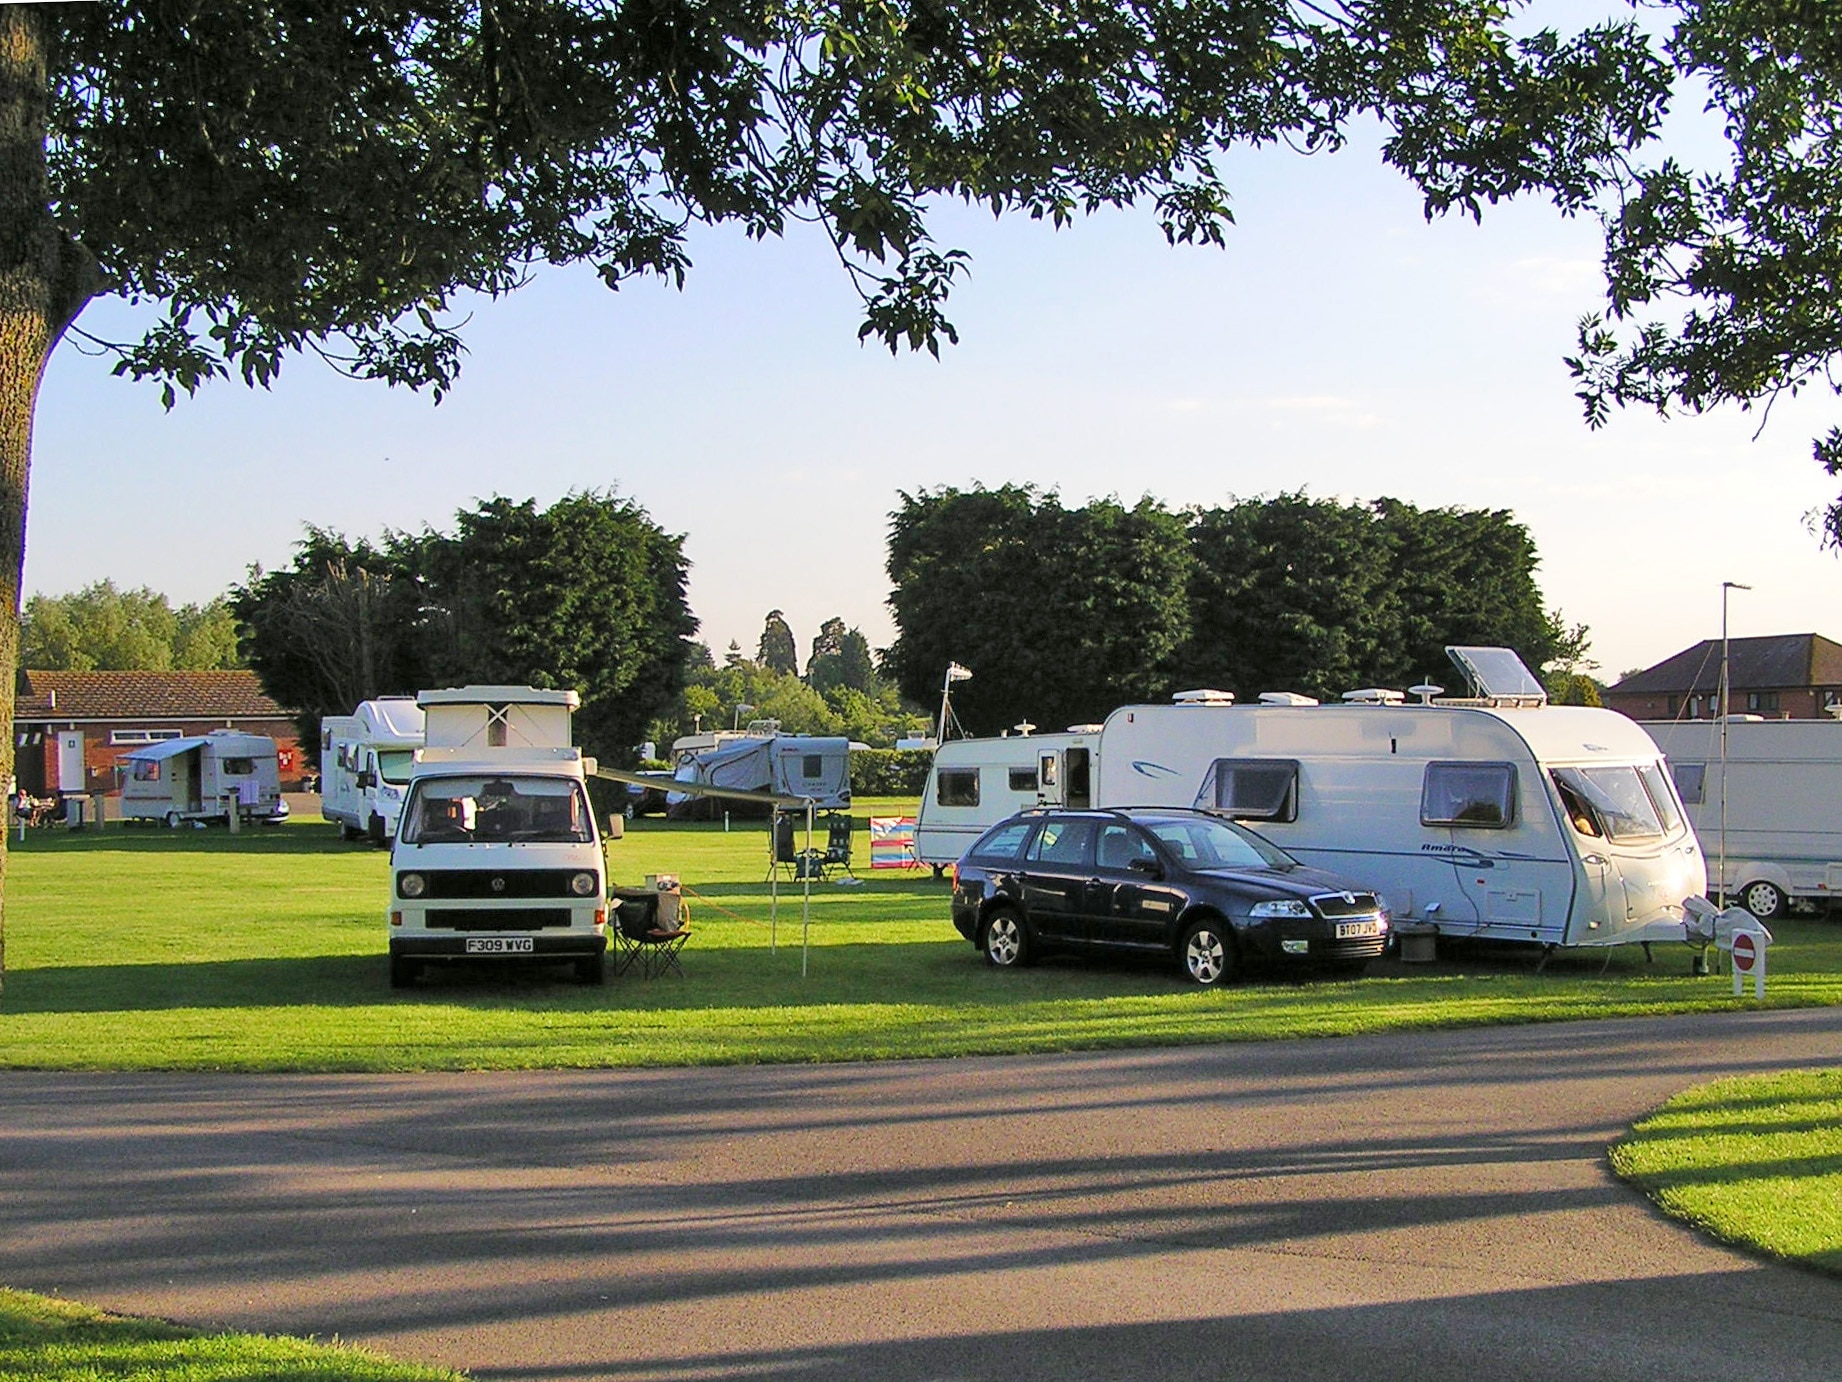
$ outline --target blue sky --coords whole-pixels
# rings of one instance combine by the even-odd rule
[[[291,360],[272,392],[219,382],[165,414],[154,387],[122,383],[66,342],[49,366],[38,414],[28,538],[27,592],[61,593],[105,577],[191,602],[219,594],[253,564],[282,565],[307,521],[355,535],[450,523],[455,511],[493,493],[548,502],[571,489],[616,487],[685,539],[704,639],[753,651],[767,609],[784,609],[804,652],[822,619],[838,614],[881,646],[893,637],[882,565],[888,517],[902,488],[1032,481],[1077,504],[1099,494],[1205,505],[1299,488],[1317,496],[1511,509],[1535,534],[1547,600],[1590,629],[1603,676],[1645,665],[1719,630],[1721,581],[1753,585],[1732,598],[1733,634],[1817,631],[1839,638],[1837,557],[1818,548],[1807,517],[1834,494],[1808,449],[1837,411],[1827,396],[1782,403],[1756,441],[1756,413],[1669,420],[1627,413],[1596,435],[1584,429],[1564,365],[1578,316],[1599,303],[1597,229],[1531,201],[1427,225],[1414,190],[1365,149],[1329,157],[1238,153],[1228,161],[1238,220],[1225,250],[1167,247],[1147,213],[1104,213],[1063,231],[947,205],[934,221],[938,241],[972,251],[972,268],[949,307],[962,339],[936,360],[857,344],[858,301],[816,231],[760,245],[721,229],[698,235],[686,290],[641,283],[610,294],[589,272],[547,271],[516,295],[474,306],[464,375],[447,402],[341,379],[315,360]],[[103,301],[80,323],[101,336],[126,332],[126,309]]]

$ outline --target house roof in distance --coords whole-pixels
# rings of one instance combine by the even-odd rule
[[[71,721],[94,720],[287,719],[293,714],[264,693],[256,673],[246,670],[180,671],[65,671],[25,670],[20,673],[14,719]]]
[[[1735,690],[1842,685],[1842,645],[1818,634],[1806,633],[1729,639],[1730,684]],[[1710,638],[1618,682],[1609,690],[1619,693],[1714,693],[1719,691],[1721,640]]]

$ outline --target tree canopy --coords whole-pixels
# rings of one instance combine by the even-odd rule
[[[21,627],[21,666],[49,670],[206,670],[241,667],[237,651],[235,619],[223,597],[173,610],[165,596],[148,588],[122,590],[106,579],[64,596],[35,595],[25,602]]]
[[[389,535],[379,548],[311,528],[289,570],[257,572],[231,595],[245,653],[272,697],[299,710],[304,747],[317,746],[319,721],[374,696],[466,683],[516,684],[577,689],[583,700],[575,722],[584,747],[612,761],[630,759],[649,722],[680,691],[696,625],[684,598],[688,570],[679,539],[662,532],[638,506],[610,495],[573,494],[540,512],[534,502],[495,498],[457,515],[455,531]]]
[[[1534,577],[1537,558],[1529,533],[1505,511],[1419,508],[1390,498],[1352,505],[1293,493],[1177,515],[1148,497],[1129,510],[1110,498],[1068,511],[1054,495],[1009,485],[999,490],[940,490],[902,496],[889,543],[890,602],[900,632],[888,660],[904,694],[919,703],[938,696],[947,664],[957,661],[974,673],[953,690],[958,717],[976,733],[996,733],[1026,719],[1048,730],[1101,719],[1115,707],[1196,686],[1228,690],[1244,698],[1286,689],[1329,699],[1361,686],[1405,687],[1429,677],[1449,681],[1448,643],[1512,646],[1532,668],[1579,662],[1587,636],[1544,608]]]
[[[781,675],[797,677],[799,672],[797,641],[782,611],[776,608],[766,615],[756,658],[761,665]]]

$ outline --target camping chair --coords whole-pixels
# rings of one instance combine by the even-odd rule
[[[773,850],[769,872],[771,878],[776,869],[784,867],[790,870],[789,876],[794,879],[823,878],[826,856],[822,851],[801,849],[797,843],[795,818],[791,815],[776,813],[773,822]]]
[[[659,895],[651,889],[621,889],[609,900],[618,906],[617,925],[612,928],[611,938],[616,946],[615,974],[624,974],[638,963],[642,978],[653,978],[668,971],[683,976],[679,953],[691,934],[687,916],[681,904],[679,921],[673,929],[662,925],[659,913]]]
[[[827,844],[821,864],[821,878],[825,868],[837,868],[851,875],[852,819],[848,814],[835,813],[827,816]]]

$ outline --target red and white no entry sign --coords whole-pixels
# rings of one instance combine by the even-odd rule
[[[1732,961],[1735,969],[1741,972],[1751,972],[1757,957],[1757,951],[1753,935],[1746,932],[1739,932],[1732,937]]]

